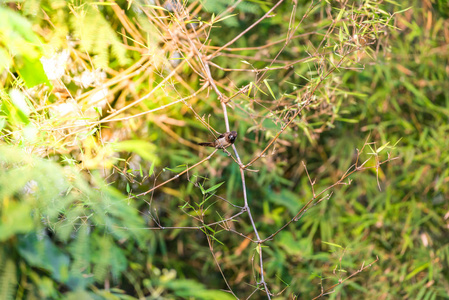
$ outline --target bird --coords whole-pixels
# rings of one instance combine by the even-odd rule
[[[198,143],[198,145],[208,147],[212,147],[220,149],[224,149],[228,147],[234,143],[237,136],[237,132],[235,131],[231,131],[221,134],[215,141],[211,142],[208,142]]]

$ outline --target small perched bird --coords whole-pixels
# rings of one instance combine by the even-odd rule
[[[237,132],[235,131],[231,131],[220,135],[215,141],[211,142],[202,143],[198,143],[198,145],[203,146],[212,147],[222,149],[224,149],[228,147],[233,144],[237,136]]]

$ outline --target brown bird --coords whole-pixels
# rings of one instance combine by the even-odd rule
[[[198,143],[198,145],[203,146],[212,147],[222,149],[224,149],[228,147],[233,144],[237,136],[237,132],[235,131],[231,131],[220,135],[216,140],[212,142]]]

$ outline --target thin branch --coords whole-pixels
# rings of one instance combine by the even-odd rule
[[[158,185],[143,193],[141,193],[137,195],[132,196],[132,198],[143,196],[166,184],[178,178],[185,173],[199,165],[208,160],[220,149],[214,149],[214,151],[208,156],[190,167],[189,167],[180,173],[173,177]]]
[[[323,296],[333,292],[331,290],[360,273],[369,268],[378,261],[379,261],[379,257],[376,257],[376,260],[375,260],[366,266],[364,266],[364,262],[362,265],[360,269],[353,273],[349,276],[344,279],[340,279],[339,282],[326,289],[320,293],[321,294],[317,296],[312,299],[313,300],[321,298]]]
[[[212,59],[214,57],[222,50],[233,44],[236,41],[262,21],[267,18],[271,16],[270,15],[284,0],[280,0],[263,16],[258,20],[251,25],[233,39],[218,49],[210,55],[208,56],[208,60]]]

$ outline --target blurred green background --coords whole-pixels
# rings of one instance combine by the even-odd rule
[[[100,129],[98,121],[148,93],[189,55],[185,33],[173,29],[181,18],[169,4],[140,1],[93,2],[89,1],[3,1],[0,11],[1,116],[0,163],[0,299],[232,299],[223,276],[239,298],[247,298],[254,289],[258,274],[256,246],[238,235],[217,226],[203,230],[178,229],[153,230],[149,227],[190,227],[218,221],[240,211],[217,198],[222,196],[235,205],[243,205],[239,166],[220,151],[212,159],[145,197],[130,198],[173,176],[207,156],[212,150],[200,149],[193,143],[213,138],[197,117],[202,118],[222,133],[225,129],[220,103],[212,89],[186,101],[198,112],[197,116],[183,103],[133,119],[107,123]],[[367,170],[351,175],[352,183],[333,188],[331,197],[310,208],[298,222],[293,222],[272,240],[263,244],[265,277],[274,299],[310,299],[378,258],[377,262],[335,288],[328,299],[449,299],[449,18],[449,3],[442,0],[400,1],[334,1],[299,1],[294,11],[291,2],[282,4],[271,18],[263,21],[231,46],[237,48],[257,47],[286,38],[293,9],[296,23],[307,13],[307,17],[295,34],[306,34],[290,41],[278,61],[295,61],[316,50],[336,54],[343,35],[370,23],[373,42],[351,57],[352,67],[341,66],[316,91],[317,100],[280,137],[275,150],[250,167],[260,171],[245,173],[251,210],[261,237],[266,238],[291,219],[313,195],[302,161],[315,182],[315,192],[333,185],[349,168],[367,138],[378,148],[390,142],[380,157],[385,160],[387,151],[399,158],[382,165],[380,170]],[[319,62],[315,61],[269,73],[267,83],[260,82],[259,102],[243,97],[233,99],[228,109],[232,129],[239,133],[236,145],[245,164],[263,149],[296,106],[295,102],[274,107],[273,98],[283,102],[312,82]],[[184,64],[162,88],[118,118],[131,116],[166,105],[199,89],[204,81],[194,70],[200,66]],[[243,1],[230,16],[208,31],[209,46],[222,46],[259,19],[275,4],[270,1]],[[283,42],[264,49],[226,52],[212,61],[224,68],[265,67],[283,46]],[[184,25],[192,34],[228,8],[227,1],[184,2],[192,19]],[[211,69],[220,89],[238,88],[255,80],[252,73]],[[68,51],[64,75],[50,77],[41,56]],[[244,214],[230,225],[233,230],[255,238],[248,217]],[[322,38],[333,25],[337,28],[323,45]],[[349,30],[351,13],[362,17]],[[267,294],[258,290],[251,299],[265,299]],[[382,22],[395,12],[386,27]],[[340,21],[333,21],[343,11]],[[141,13],[147,9],[155,15]]]

